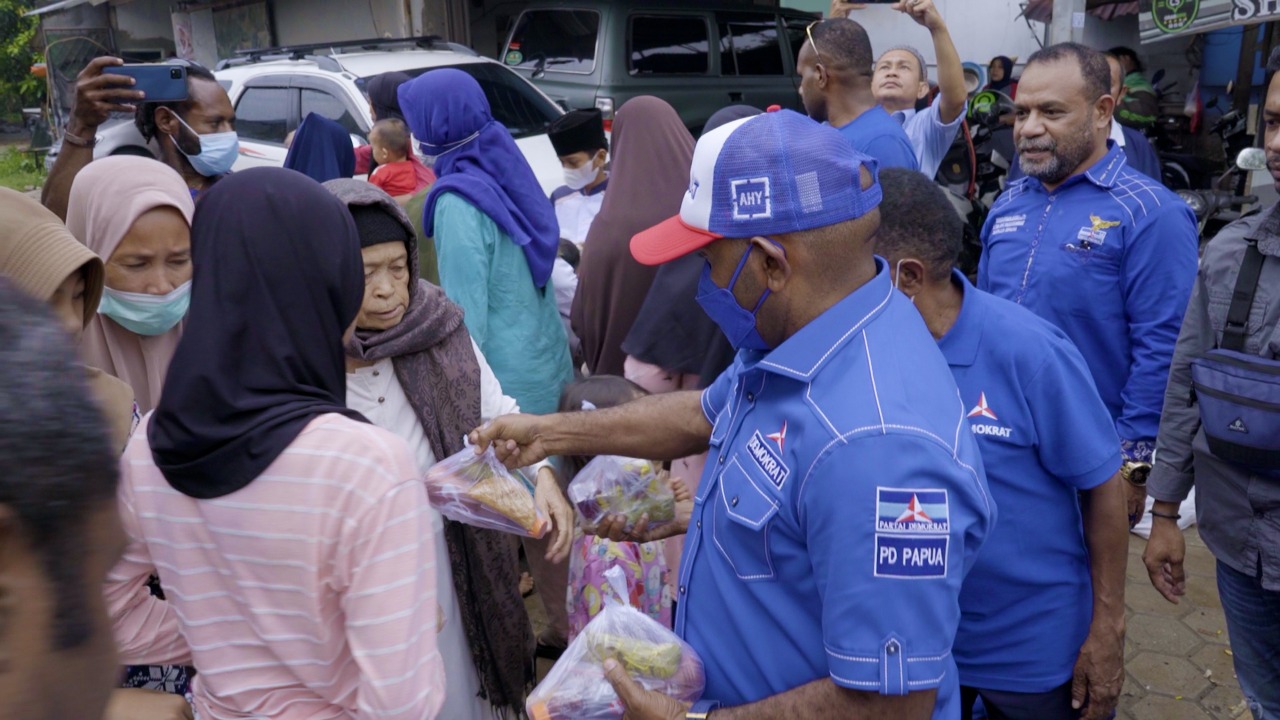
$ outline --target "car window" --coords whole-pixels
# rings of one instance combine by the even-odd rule
[[[629,50],[631,75],[662,74],[705,74],[708,70],[708,58],[709,40],[707,23],[702,17],[683,15],[668,16],[634,16],[631,20]]]
[[[367,134],[340,99],[329,93],[321,90],[302,88],[301,96],[300,116],[305,119],[307,115],[314,112],[336,122],[344,127],[348,133],[363,137]]]
[[[594,69],[600,17],[598,12],[585,10],[537,10],[524,12],[518,20],[503,57],[506,66],[532,70],[541,67],[548,71],[590,74]]]
[[[771,16],[721,13],[718,17],[720,41],[721,75],[781,75],[786,74],[776,20]]]
[[[799,18],[785,18],[786,32],[789,41],[790,49],[793,59],[798,62],[798,55],[803,46],[807,41],[807,35],[806,30],[813,21],[813,20]]]
[[[503,124],[516,139],[542,134],[550,123],[564,113],[562,109],[543,95],[529,82],[515,72],[493,62],[477,62],[448,67],[466,72],[476,79],[489,101],[494,119]],[[413,78],[440,67],[409,69],[407,73]],[[360,78],[356,83],[361,92],[367,93],[366,86],[368,78]]]
[[[236,106],[236,131],[242,139],[283,144],[288,130],[287,125],[291,109],[291,91],[286,88],[260,87],[246,88]]]

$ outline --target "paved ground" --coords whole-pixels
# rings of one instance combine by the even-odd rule
[[[1126,601],[1129,610],[1126,649],[1127,678],[1117,720],[1251,720],[1233,671],[1226,627],[1217,593],[1213,559],[1194,527],[1187,531],[1187,594],[1178,605],[1171,605],[1151,587],[1141,556],[1146,544],[1142,538],[1131,534]],[[534,595],[527,603],[537,631],[545,627],[545,613]],[[551,663],[540,659],[538,666],[539,680],[550,670]]]
[[[1127,679],[1118,717],[1122,720],[1247,720],[1251,717],[1241,695],[1233,670],[1226,627],[1216,589],[1215,562],[1194,528],[1187,531],[1187,594],[1178,606],[1170,604],[1151,587],[1141,556],[1146,544],[1142,538],[1131,535],[1126,602],[1129,610],[1126,649]]]

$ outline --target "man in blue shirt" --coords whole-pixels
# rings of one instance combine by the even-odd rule
[[[871,253],[881,196],[873,161],[852,151],[838,133],[787,110],[731,123],[700,138],[681,214],[633,238],[632,252],[640,262],[657,264],[697,251],[707,260],[698,300],[740,351],[734,365],[704,392],[669,393],[586,414],[502,417],[471,435],[479,448],[493,443],[508,464],[548,455],[609,454],[675,459],[711,446],[709,460],[692,509],[678,588],[676,630],[699,654],[707,672],[705,698],[693,707],[641,689],[614,663],[605,666],[632,719],[807,717],[949,719],[959,715],[958,678],[950,647],[959,622],[959,588],[994,520],[976,444],[945,361],[910,302],[891,287],[890,269]]]
[[[1161,164],[1157,153],[1149,140],[1141,132],[1119,122],[1113,116],[1108,137],[1111,142],[1122,149],[1128,167],[1158,181],[1163,183]],[[1125,90],[1123,82],[1124,75],[1119,59],[1107,53],[1106,58],[1111,71],[1111,96],[1118,104],[1123,97]],[[1010,183],[1025,176],[1016,157],[1009,170],[1007,182]]]
[[[879,105],[871,87],[874,58],[868,34],[860,24],[843,17],[817,22],[806,29],[806,40],[798,55],[797,70],[801,78],[799,90],[806,113],[815,120],[828,123],[840,131],[855,150],[878,161],[880,166],[919,169],[916,153],[901,125]]]
[[[901,123],[918,161],[920,171],[930,179],[935,177],[964,120],[968,94],[961,60],[942,16],[932,0],[917,0],[893,6],[930,31],[937,60],[939,94],[926,109],[917,111],[917,104],[930,94],[927,62],[919,50],[911,46],[903,45],[886,50],[875,63],[872,86],[875,98],[894,119]],[[832,16],[846,16],[860,5],[836,0],[832,3]]]
[[[1067,42],[1034,53],[1024,70],[1015,104],[1015,136],[1023,178],[1009,185],[992,209],[982,232],[983,248],[977,287],[1024,306],[1059,327],[1077,346],[1114,421],[1127,464],[1131,524],[1141,515],[1145,492],[1135,483],[1146,482],[1174,346],[1197,271],[1198,241],[1195,219],[1188,206],[1160,183],[1129,168],[1122,150],[1108,144],[1113,104],[1108,63],[1099,52]]]
[[[988,712],[1008,720],[1099,720],[1113,713],[1123,683],[1124,599],[1128,530],[1118,437],[1080,353],[1059,329],[1025,309],[974,288],[954,267],[960,253],[964,225],[938,186],[917,173],[889,169],[880,175],[884,194],[875,248],[893,269],[898,289],[911,298],[945,355],[959,387],[1001,517],[961,590],[962,619],[953,650],[960,672],[964,702],[961,718],[968,720],[974,700],[980,696]]]

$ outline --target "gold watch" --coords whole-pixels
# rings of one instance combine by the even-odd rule
[[[1121,470],[1121,477],[1129,483],[1137,487],[1145,487],[1147,480],[1152,468],[1151,463],[1130,461],[1123,464]]]

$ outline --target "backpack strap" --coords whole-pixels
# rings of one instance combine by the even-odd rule
[[[1248,319],[1256,292],[1262,267],[1265,257],[1258,248],[1255,240],[1248,243],[1238,276],[1223,333],[1221,348],[1243,353],[1245,345]]]

